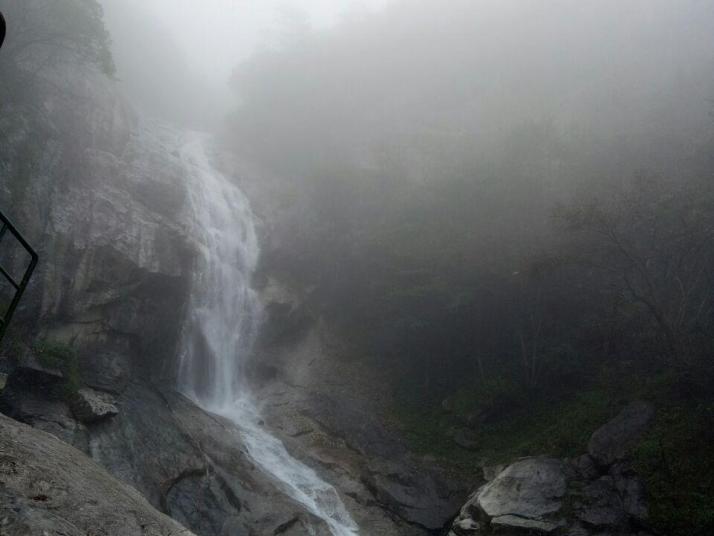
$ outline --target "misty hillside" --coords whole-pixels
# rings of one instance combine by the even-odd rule
[[[259,5],[217,0],[0,0],[8,35],[0,50],[0,210],[37,252],[40,262],[23,289],[29,255],[9,226],[0,229],[0,320],[0,534],[424,536],[705,536],[714,532],[714,300],[714,3],[700,0],[548,0],[267,0]]]

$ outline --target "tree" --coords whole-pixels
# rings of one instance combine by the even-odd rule
[[[652,176],[641,175],[615,194],[608,204],[592,199],[559,207],[556,214],[567,230],[578,235],[580,242],[579,260],[606,275],[617,291],[611,294],[613,300],[624,298],[645,312],[651,323],[654,335],[664,346],[667,352],[677,363],[690,358],[697,350],[696,341],[712,311],[712,303],[709,286],[714,270],[714,214],[711,208],[712,195],[706,185],[691,184],[687,187]]]

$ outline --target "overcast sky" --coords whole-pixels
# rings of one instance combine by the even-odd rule
[[[245,58],[261,45],[274,43],[288,19],[300,13],[311,26],[319,28],[328,27],[336,23],[346,13],[362,10],[374,10],[384,6],[389,0],[104,0],[105,3],[130,1],[154,16],[172,33],[184,51],[191,68],[198,74],[215,82],[225,81],[240,60]]]

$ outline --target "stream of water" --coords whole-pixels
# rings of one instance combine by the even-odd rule
[[[194,277],[189,312],[185,327],[179,373],[179,384],[182,391],[206,410],[229,418],[240,430],[249,454],[256,464],[275,479],[284,492],[326,523],[334,536],[356,536],[358,530],[334,487],[322,480],[316,472],[291,456],[280,441],[261,426],[259,412],[243,379],[242,366],[251,349],[261,322],[262,310],[260,300],[251,286],[251,277],[258,263],[259,249],[251,207],[240,189],[212,166],[206,152],[206,137],[194,133],[186,140],[181,153],[189,178],[189,195],[193,212],[192,233],[200,252]]]

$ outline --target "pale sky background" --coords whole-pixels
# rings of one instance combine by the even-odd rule
[[[377,10],[385,6],[390,0],[105,0],[105,2],[118,1],[129,2],[155,16],[172,34],[185,52],[191,68],[199,75],[217,82],[228,79],[237,62],[251,55],[258,47],[274,42],[281,31],[289,14],[302,13],[311,26],[318,28],[328,28],[336,23],[346,14],[363,10]],[[187,32],[186,28],[193,28],[193,32]]]

